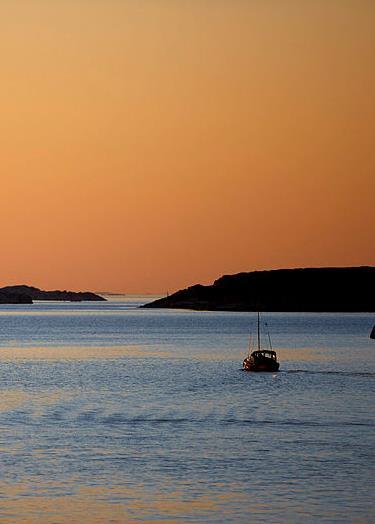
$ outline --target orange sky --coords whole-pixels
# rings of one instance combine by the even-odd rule
[[[0,284],[27,283],[41,287],[141,292],[166,292],[197,282],[209,282],[224,273],[279,267],[375,264],[375,2],[367,0],[2,0],[0,7],[0,160],[2,199],[0,210],[1,253]]]

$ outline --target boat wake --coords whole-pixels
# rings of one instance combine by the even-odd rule
[[[375,377],[375,372],[363,372],[339,371],[309,370],[298,369],[296,370],[282,370],[278,373],[297,374],[305,373],[303,374],[331,375],[353,376],[360,377]]]
[[[304,369],[288,370],[283,369],[271,375],[286,374],[296,374],[319,375],[330,375],[354,377],[360,377],[375,378],[375,372],[365,372],[335,371],[313,370],[302,370]],[[270,373],[257,372],[256,375],[270,375]],[[238,368],[239,371],[247,371],[242,368]]]

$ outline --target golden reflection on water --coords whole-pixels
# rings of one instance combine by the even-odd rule
[[[118,523],[134,523],[151,519],[153,523],[172,522],[182,522],[185,517],[200,516],[213,511],[222,511],[231,504],[245,504],[248,498],[232,486],[226,486],[225,491],[197,495],[187,498],[186,493],[178,491],[164,491],[152,492],[145,489],[129,487],[121,487],[109,488],[100,486],[96,487],[79,487],[74,494],[61,495],[66,487],[55,483],[50,483],[37,491],[34,486],[23,484],[0,484],[0,494],[6,493],[7,497],[1,501],[0,517],[3,524],[12,524],[16,523],[29,524],[38,523],[45,524],[53,522],[76,524],[80,523],[97,524],[105,522]],[[160,515],[160,519],[155,519],[155,515]]]
[[[158,351],[135,345],[129,345],[125,346],[105,347],[75,346],[38,347],[16,348],[12,347],[0,348],[0,361],[29,360],[51,360],[55,361],[62,360],[83,360],[112,359],[126,357],[165,357],[170,356],[168,352]]]
[[[323,361],[332,360],[333,356],[328,354],[328,350],[323,349],[309,348],[282,348],[277,350],[278,359],[281,361]]]
[[[1,394],[0,413],[3,413],[18,409],[27,403],[32,403],[33,409],[33,413],[37,416],[43,414],[46,407],[55,405],[63,402],[67,402],[76,398],[76,392],[72,391],[66,391],[59,389],[58,391],[34,392],[26,392],[20,389],[10,389],[8,390],[1,390]]]
[[[91,360],[106,359],[129,358],[162,358],[175,359],[194,358],[195,360],[206,361],[222,362],[237,360],[241,362],[247,352],[240,350],[229,350],[225,353],[217,354],[213,351],[209,352],[204,352],[205,348],[200,348],[192,354],[187,350],[172,347],[170,351],[160,350],[146,346],[136,345],[124,345],[122,346],[101,347],[85,346],[13,347],[4,347],[0,348],[0,361],[44,360],[51,361]],[[285,361],[323,361],[332,360],[333,356],[329,354],[328,350],[312,348],[275,348],[280,362]]]
[[[16,409],[26,402],[29,399],[29,395],[25,392],[21,390],[6,390],[1,392],[0,412],[7,412]]]

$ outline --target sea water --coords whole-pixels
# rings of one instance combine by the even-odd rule
[[[375,341],[368,338],[375,320],[372,314],[269,313],[264,316],[280,361],[280,373],[247,373],[240,370],[248,349],[249,334],[256,331],[255,313],[203,312],[138,309],[147,297],[125,297],[101,303],[44,303],[0,307],[0,523],[119,523],[136,522],[365,523],[374,521],[375,379]],[[269,344],[265,326],[262,344]]]

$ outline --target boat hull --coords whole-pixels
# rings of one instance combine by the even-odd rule
[[[279,363],[273,359],[269,358],[255,359],[252,357],[247,357],[243,362],[243,371],[260,372],[275,372],[279,370]]]

